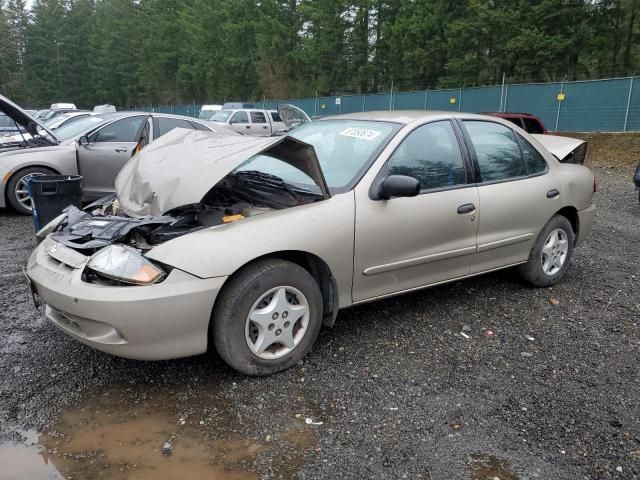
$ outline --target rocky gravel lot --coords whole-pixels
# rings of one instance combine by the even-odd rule
[[[32,220],[0,210],[0,440],[17,440],[26,429],[49,433],[39,440],[45,446],[72,422],[67,412],[134,412],[138,421],[149,411],[165,418],[175,457],[189,445],[189,436],[212,442],[240,438],[256,446],[239,458],[220,457],[228,478],[463,479],[581,479],[640,478],[640,209],[626,169],[598,170],[602,188],[595,199],[599,209],[592,237],[576,251],[567,278],[551,289],[533,289],[521,284],[514,271],[504,271],[342,311],[333,329],[322,330],[316,346],[303,364],[285,373],[267,378],[246,378],[233,373],[212,355],[157,363],[124,360],[91,350],[59,332],[34,310],[20,271],[32,248]],[[148,478],[135,475],[140,467],[114,458],[100,466],[109,478]],[[66,477],[96,478],[78,465],[61,462],[58,468]],[[158,466],[165,459],[157,445]]]

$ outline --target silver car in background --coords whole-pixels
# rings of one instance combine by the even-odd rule
[[[27,272],[33,292],[46,304],[46,316],[58,327],[81,342],[114,355],[148,360],[174,358],[203,353],[213,346],[225,362],[238,371],[250,375],[267,375],[293,366],[310,350],[322,325],[331,326],[342,308],[517,265],[525,281],[540,288],[555,284],[566,274],[575,245],[589,236],[595,214],[593,173],[583,165],[563,164],[535,138],[506,120],[464,113],[411,111],[388,111],[345,115],[299,125],[286,136],[264,138],[175,129],[128,162],[116,179],[116,194],[82,210],[72,209],[39,232],[44,239],[30,257]]]
[[[10,206],[19,213],[31,214],[31,201],[27,189],[27,181],[31,175],[56,174],[83,175],[83,195],[86,200],[96,199],[114,191],[114,184],[117,174],[136,152],[174,128],[209,131],[224,130],[224,127],[216,127],[207,122],[189,117],[160,113],[132,112],[122,112],[102,114],[93,114],[59,127],[54,130],[35,119],[7,99],[0,96],[0,111],[12,118],[26,130],[26,135],[17,135],[11,143],[0,143],[0,207]]]

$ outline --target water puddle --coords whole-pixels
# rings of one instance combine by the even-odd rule
[[[473,454],[471,457],[471,476],[472,480],[519,480],[509,463],[494,456],[483,454]]]
[[[0,443],[0,462],[3,480],[43,479],[50,480],[74,479],[155,480],[159,478],[179,478],[183,480],[252,480],[258,478],[256,463],[261,461],[282,478],[293,478],[304,462],[304,454],[315,446],[314,432],[298,419],[284,419],[281,426],[268,435],[245,436],[242,432],[252,431],[252,425],[241,417],[225,400],[205,388],[184,392],[162,390],[154,393],[140,388],[107,392],[87,401],[79,408],[64,413],[52,429],[39,436],[29,432],[26,443]]]

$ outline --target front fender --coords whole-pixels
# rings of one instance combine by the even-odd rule
[[[231,223],[202,230],[176,238],[153,248],[146,256],[159,262],[175,267],[202,278],[229,276],[254,259],[276,252],[287,251],[298,251],[311,253],[322,259],[328,266],[337,283],[340,306],[351,305],[351,288],[353,269],[354,227],[354,193],[350,191],[315,203],[266,213]]]
[[[48,147],[40,147],[27,149],[13,150],[8,152],[0,153],[0,207],[5,206],[5,193],[7,182],[16,172],[25,168],[38,166],[48,168],[64,175],[75,175],[78,173],[77,168],[75,145],[59,145]]]

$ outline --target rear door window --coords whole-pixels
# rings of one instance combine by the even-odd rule
[[[533,175],[544,172],[547,168],[546,162],[541,154],[527,141],[522,136],[518,136],[520,143],[523,158],[527,168],[528,174]]]
[[[267,121],[266,117],[264,113],[259,111],[253,111],[251,112],[250,113],[251,117],[251,121],[252,123],[261,124],[267,123]]]
[[[189,122],[187,120],[171,118],[163,117],[157,117],[158,125],[158,133],[156,138],[161,136],[176,128],[194,129],[193,125]]]
[[[534,134],[544,134],[544,128],[538,120],[531,118],[523,118],[525,126],[525,130],[529,133]]]
[[[518,142],[513,131],[505,126],[490,121],[463,121],[475,152],[479,166],[482,182],[489,182],[500,181],[525,176],[527,173]]]

